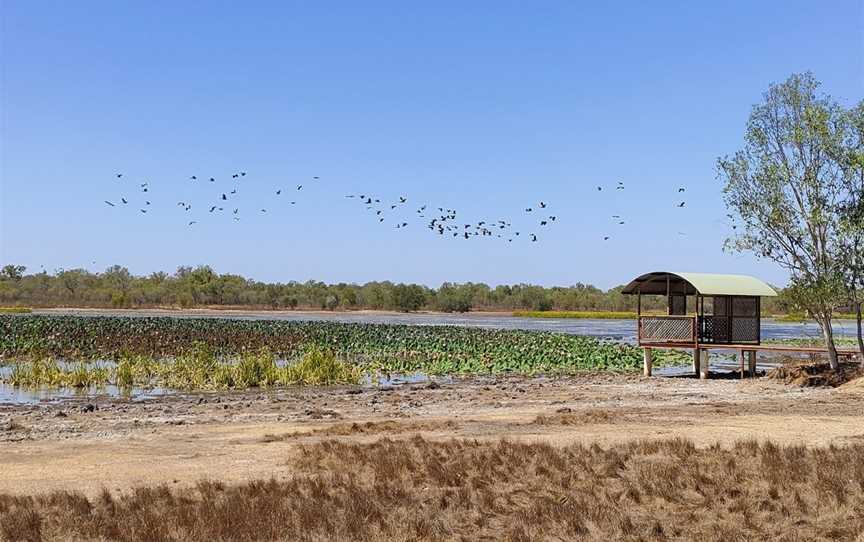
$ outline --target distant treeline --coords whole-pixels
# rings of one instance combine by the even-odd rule
[[[620,312],[636,310],[636,297],[621,294],[622,285],[606,291],[580,283],[566,287],[545,287],[527,284],[492,286],[481,283],[445,283],[436,289],[421,285],[384,282],[326,284],[318,281],[277,283],[260,282],[232,274],[218,274],[210,266],[179,267],[175,273],[156,272],[146,276],[134,276],[123,266],[113,266],[100,273],[77,269],[27,274],[24,266],[6,265],[0,271],[0,305],[42,307],[140,308],[157,307],[227,307],[285,309],[348,310],[370,309],[411,312],[421,310],[450,312],[527,310],[532,311],[603,311]],[[667,300],[657,295],[643,298],[643,310],[665,310]],[[762,307],[766,312],[783,311],[770,301]]]

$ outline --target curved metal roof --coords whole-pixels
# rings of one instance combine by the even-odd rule
[[[633,280],[623,289],[622,294],[632,294],[665,295],[667,291],[667,280],[669,289],[673,293],[691,295],[729,295],[770,297],[777,296],[776,292],[766,283],[754,277],[743,275],[696,273],[668,272],[653,272],[642,275]]]

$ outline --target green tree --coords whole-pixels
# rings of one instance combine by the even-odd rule
[[[26,270],[26,266],[18,265],[8,264],[3,266],[0,270],[0,279],[6,279],[16,281],[20,281],[22,278]]]
[[[842,167],[844,187],[847,193],[847,199],[840,207],[840,215],[839,228],[841,233],[837,257],[837,264],[848,294],[849,302],[856,314],[856,327],[861,366],[864,368],[864,332],[862,324],[862,305],[864,305],[864,99],[857,106],[849,110],[847,115],[848,125],[847,138],[843,140],[834,153]]]
[[[426,301],[426,295],[425,291],[421,286],[414,284],[410,285],[402,284],[394,285],[392,293],[394,305],[396,309],[402,312],[414,312],[423,307]]]
[[[744,148],[733,155],[718,159],[718,175],[724,182],[724,199],[738,233],[727,241],[727,248],[738,251],[750,251],[758,257],[774,261],[790,273],[791,281],[790,295],[808,310],[821,327],[832,369],[838,370],[839,366],[831,323],[834,310],[843,302],[843,288],[833,260],[838,238],[838,209],[843,200],[842,171],[830,152],[843,138],[843,110],[831,97],[817,94],[819,84],[810,73],[793,75],[783,83],[771,85],[762,102],[753,108],[746,128]]]

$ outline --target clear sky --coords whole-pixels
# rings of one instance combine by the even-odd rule
[[[604,288],[627,282],[635,274],[658,269],[751,273],[778,284],[786,279],[773,265],[721,251],[728,229],[714,166],[717,157],[740,148],[747,115],[769,84],[804,70],[813,71],[825,90],[847,104],[864,97],[864,5],[861,1],[803,2],[513,2],[501,1],[370,2],[1,1],[0,263],[24,264],[32,270],[83,267],[99,271],[117,262],[137,274],[201,264],[263,280],[406,281],[438,286],[443,280],[558,285],[589,282]],[[507,219],[523,233],[518,240],[441,238],[413,216],[422,204],[457,209],[459,223]],[[379,223],[351,194],[361,193],[393,201],[403,194],[410,201],[399,210],[410,226],[396,230],[397,215]],[[545,228],[523,210],[543,200],[557,220]],[[237,184],[222,213],[206,211]],[[230,174],[243,170],[249,174],[236,184]],[[188,213],[176,205],[181,199],[194,205]]]

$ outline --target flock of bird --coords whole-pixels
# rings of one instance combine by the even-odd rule
[[[382,197],[363,193],[345,195],[350,199],[355,199],[381,224],[389,223],[399,230],[409,228],[409,221],[418,220],[429,230],[441,237],[462,239],[483,238],[496,238],[510,243],[520,238],[535,243],[540,239],[539,232],[554,225],[558,220],[557,214],[549,214],[549,205],[544,200],[523,209],[523,218],[528,219],[529,227],[517,227],[510,218],[501,218],[467,221],[455,209],[435,206],[425,203],[415,208],[413,214],[406,210],[410,201],[404,194],[391,202]],[[235,223],[241,220],[240,207],[237,201],[247,175],[247,171],[238,171],[231,174],[232,189],[214,190],[211,199],[193,207],[192,201],[177,201],[176,207],[187,216],[186,224],[189,228],[199,223],[197,218],[192,209],[210,214],[228,214]],[[103,200],[110,207],[127,206],[137,207],[140,214],[147,214],[151,207],[150,192],[151,186],[147,181],[134,184],[131,188],[141,194],[138,205],[130,204],[132,198],[125,193],[118,201]],[[216,177],[201,177],[190,175],[188,182],[218,186]],[[611,215],[611,219],[620,227],[628,222],[620,215]],[[115,173],[115,180],[126,186],[123,173]],[[284,188],[278,188],[272,191],[274,198],[281,198]],[[625,191],[625,184],[620,180],[613,190]],[[304,184],[298,184],[293,192],[303,191]],[[297,199],[287,198],[289,205],[297,205]],[[262,214],[269,212],[265,206],[255,211]],[[685,207],[686,201],[681,201],[674,206],[681,208]],[[604,242],[612,239],[612,235],[603,235]],[[321,177],[313,176],[309,182],[319,181]],[[681,186],[678,190],[679,196],[687,190]],[[603,192],[604,186],[596,186],[597,192]],[[406,211],[410,213],[410,219],[405,216]]]

